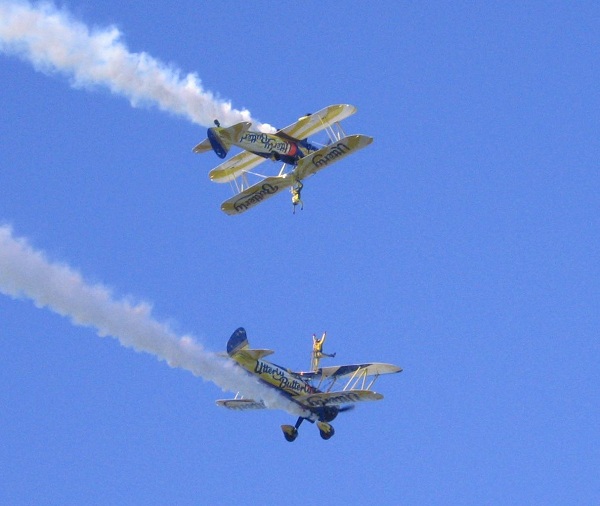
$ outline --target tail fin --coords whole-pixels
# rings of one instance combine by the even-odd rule
[[[240,327],[232,334],[227,344],[227,352],[229,356],[232,356],[243,349],[248,348],[249,345],[245,329]]]
[[[220,158],[225,158],[232,144],[238,141],[243,134],[250,128],[251,124],[250,122],[241,122],[230,127],[225,128],[220,126],[208,128],[208,140],[212,148]]]

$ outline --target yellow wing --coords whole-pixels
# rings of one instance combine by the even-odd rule
[[[329,106],[317,112],[303,117],[294,123],[278,131],[277,133],[281,132],[297,139],[302,140],[326,128],[332,124],[340,121],[354,114],[358,110],[354,106],[346,104],[338,104]]]
[[[380,363],[370,363],[366,364],[362,364],[339,366],[333,366],[321,368],[316,374],[325,377],[343,377],[352,376],[358,373],[365,376],[371,376],[376,375],[397,373],[402,371],[402,368],[392,364]]]
[[[384,374],[389,374],[402,372],[402,368],[392,364],[382,363],[366,363],[359,364],[336,366],[321,367],[317,371],[301,372],[296,373],[302,378],[311,379],[316,377],[327,378],[353,378],[371,376],[378,376]]]
[[[357,134],[345,137],[306,156],[299,161],[294,173],[297,179],[303,179],[312,175],[326,167],[359,150],[367,146],[372,143],[373,138],[363,135]]]
[[[375,401],[383,399],[383,395],[369,390],[346,390],[348,391],[322,392],[313,394],[293,396],[293,400],[309,408],[337,405],[367,401]]]
[[[286,176],[271,176],[253,185],[224,202],[221,206],[221,210],[229,215],[241,214],[250,208],[271,197],[282,190],[290,187],[293,183],[293,178]]]
[[[228,399],[226,400],[217,400],[216,403],[219,406],[234,410],[242,411],[249,410],[262,409],[266,409],[266,405],[262,401],[258,401],[251,399]]]

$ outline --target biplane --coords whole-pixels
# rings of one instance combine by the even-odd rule
[[[294,123],[272,134],[252,131],[250,122],[241,122],[225,128],[215,119],[215,126],[208,129],[207,138],[193,148],[193,152],[202,153],[212,150],[221,158],[225,158],[233,145],[243,150],[209,172],[209,177],[215,183],[230,183],[235,195],[223,203],[220,208],[228,215],[240,214],[286,189],[290,189],[295,212],[296,204],[302,204],[300,193],[303,185],[302,181],[334,163],[370,144],[374,139],[364,135],[346,135],[339,122],[357,112],[353,105],[339,104],[327,107],[313,114],[307,114]],[[266,160],[283,163],[279,171],[276,175],[267,175],[258,173],[253,169]],[[308,137],[325,130],[328,138],[324,143],[309,142]]]
[[[371,389],[381,374],[399,373],[403,370],[399,367],[391,364],[379,363],[370,363],[325,367],[320,367],[320,360],[324,357],[332,357],[336,354],[327,355],[322,351],[326,333],[319,340],[313,334],[313,349],[311,359],[311,370],[306,372],[295,372],[265,360],[264,357],[273,354],[272,350],[250,348],[245,329],[239,327],[232,335],[227,344],[227,355],[249,373],[256,377],[264,384],[277,390],[301,408],[303,415],[299,417],[295,425],[281,425],[286,441],[292,442],[298,437],[298,429],[304,420],[317,424],[321,437],[328,441],[334,434],[334,429],[330,424],[340,412],[348,411],[358,402],[382,400],[383,396]],[[235,410],[269,409],[262,399],[245,398],[239,394],[233,399],[215,401],[217,405]]]

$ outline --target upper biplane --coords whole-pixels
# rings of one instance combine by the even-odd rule
[[[232,335],[227,344],[227,355],[246,371],[255,376],[263,383],[275,389],[295,403],[303,410],[303,416],[299,417],[295,425],[281,425],[285,440],[292,442],[297,438],[299,425],[305,420],[317,424],[321,437],[326,440],[334,436],[334,430],[330,423],[339,413],[352,409],[357,402],[381,400],[384,396],[371,389],[380,375],[401,372],[401,367],[383,363],[371,363],[326,367],[319,367],[320,360],[324,357],[332,357],[336,354],[326,355],[322,349],[326,333],[319,340],[313,334],[313,350],[311,360],[311,370],[307,372],[294,372],[262,359],[274,352],[271,350],[250,348],[244,328],[238,328]],[[265,409],[269,407],[260,399],[248,399],[239,394],[233,399],[216,401],[217,405],[236,410]]]
[[[216,119],[215,126],[208,129],[208,137],[193,148],[193,152],[200,153],[212,150],[221,158],[225,158],[231,147],[235,146],[244,150],[210,171],[209,176],[212,181],[219,183],[230,183],[236,195],[222,203],[221,209],[228,215],[240,214],[259,203],[285,189],[290,188],[294,207],[302,203],[300,196],[303,180],[335,162],[369,145],[374,139],[364,135],[346,135],[339,122],[357,112],[353,105],[341,104],[327,107],[315,113],[304,116],[294,123],[272,134],[250,131],[251,122],[241,122],[229,127],[222,127]],[[266,160],[283,163],[277,175],[267,175],[256,173],[253,169]],[[329,137],[324,144],[309,142],[308,137],[324,130]]]

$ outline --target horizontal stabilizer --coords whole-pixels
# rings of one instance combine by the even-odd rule
[[[240,214],[287,188],[291,187],[293,183],[293,179],[288,176],[272,176],[264,179],[224,202],[221,206],[222,211],[229,215],[233,215]]]
[[[250,349],[246,332],[244,328],[240,327],[233,332],[227,344],[227,356],[238,356],[243,354],[250,359],[258,360],[266,356],[273,354],[274,350],[264,349]]]
[[[258,401],[251,399],[230,399],[228,400],[217,400],[216,403],[219,406],[234,410],[244,411],[245,410],[249,410],[266,409],[266,405],[262,401]]]
[[[240,137],[250,128],[251,124],[250,122],[241,122],[230,127],[225,128],[220,126],[214,127],[208,129],[208,139],[215,153],[221,158],[225,158],[231,146],[239,141]]]
[[[344,391],[316,393],[312,394],[296,396],[292,399],[300,404],[310,408],[329,406],[335,406],[352,403],[366,401],[375,401],[383,399],[383,395],[369,390],[347,390]]]
[[[207,151],[214,150],[220,158],[224,158],[229,150],[232,144],[238,141],[241,136],[250,128],[251,124],[250,122],[241,122],[229,127],[212,127],[208,129],[208,138],[198,144],[193,148],[193,152],[199,154]]]
[[[244,354],[249,358],[255,360],[259,360],[264,357],[268,356],[274,353],[274,350],[264,349],[245,349],[237,353],[240,354]]]
[[[339,140],[312,153],[303,158],[299,161],[294,173],[296,177],[301,180],[312,175],[321,170],[372,143],[373,138],[368,136],[358,134],[344,137]]]
[[[209,139],[208,138],[198,144],[193,148],[193,152],[198,154],[213,150]]]

